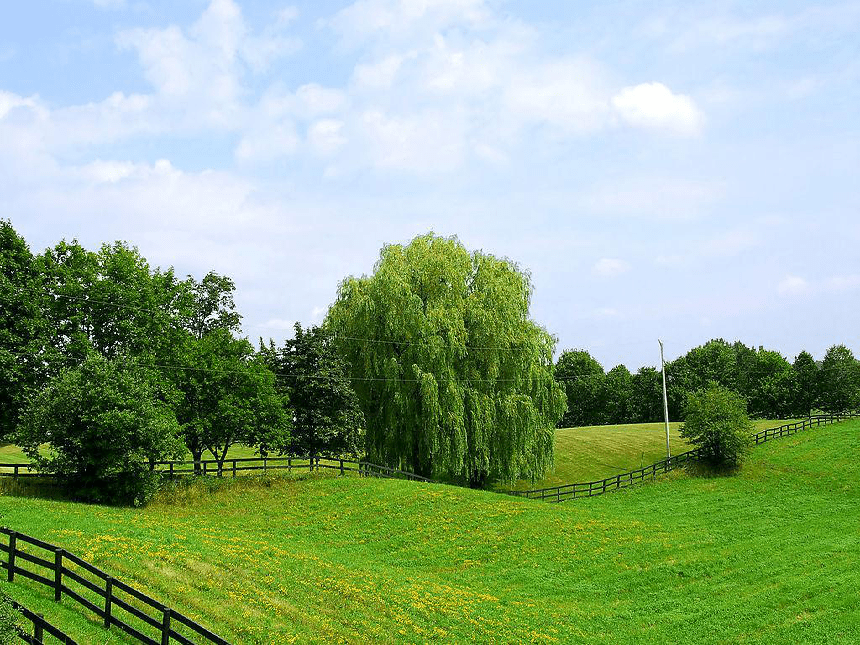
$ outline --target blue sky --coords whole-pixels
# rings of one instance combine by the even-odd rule
[[[860,353],[860,2],[525,2],[493,0],[373,0],[284,3],[256,0],[42,0],[5,6],[0,24],[0,210],[37,250],[73,236],[90,247],[119,238],[133,242],[153,264],[200,276],[211,269],[234,277],[246,335],[282,338],[298,322],[320,322],[343,277],[370,272],[381,246],[429,231],[459,237],[467,247],[508,257],[530,271],[534,283],[533,318],[559,337],[559,348],[587,348],[608,368],[623,361],[631,369],[658,362],[657,337],[664,338],[669,359],[714,336],[778,349],[791,358],[804,347],[820,358],[828,346],[841,341]]]

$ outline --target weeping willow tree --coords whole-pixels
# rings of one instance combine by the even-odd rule
[[[492,480],[511,481],[520,478],[540,479],[553,463],[553,430],[566,408],[565,394],[553,378],[554,338],[528,317],[532,288],[529,276],[512,263],[480,252],[469,253],[456,238],[443,238],[429,234],[415,238],[409,245],[385,245],[371,276],[345,278],[325,322],[350,365],[353,384],[365,415],[367,458],[427,476],[457,480],[479,487]]]

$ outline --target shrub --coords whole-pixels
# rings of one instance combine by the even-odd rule
[[[686,420],[681,429],[680,435],[702,450],[702,459],[715,466],[733,467],[741,464],[751,445],[751,434],[753,427],[746,412],[746,401],[738,394],[722,386],[713,383],[707,388],[688,395]]]
[[[78,367],[67,370],[51,381],[33,401],[26,413],[16,441],[41,469],[61,475],[67,484],[72,495],[94,502],[144,504],[151,498],[157,487],[157,474],[150,471],[149,462],[182,456],[182,443],[177,439],[178,425],[157,380],[144,369],[124,365],[122,359],[108,360],[92,354]],[[48,444],[48,451],[40,450],[40,444]]]

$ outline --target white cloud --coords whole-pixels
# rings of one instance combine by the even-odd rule
[[[545,63],[533,68],[526,66],[513,70],[510,81],[503,92],[506,109],[526,122],[551,125],[564,132],[580,133],[593,131],[605,127],[609,114],[609,106],[601,71],[594,65],[586,61],[560,60]]]
[[[91,0],[95,6],[105,9],[120,9],[125,8],[126,4],[126,0]]]
[[[319,154],[324,155],[331,155],[348,142],[342,133],[344,122],[333,119],[324,119],[314,122],[310,127],[308,133],[308,142],[312,149]]]
[[[597,185],[579,199],[579,208],[594,214],[628,217],[644,217],[652,219],[681,220],[692,220],[700,217],[722,198],[724,190],[718,183],[675,178],[643,176],[630,178]]]
[[[370,63],[361,63],[356,65],[353,72],[353,81],[358,87],[376,90],[390,88],[404,60],[404,56],[394,55],[390,55],[377,61]]]
[[[850,275],[835,275],[827,279],[826,284],[827,289],[834,292],[842,292],[860,288],[860,274],[852,274]]]
[[[802,277],[791,275],[787,275],[784,279],[780,281],[777,287],[778,292],[783,295],[796,295],[804,293],[809,289],[809,283]]]
[[[376,166],[384,169],[415,172],[421,174],[447,173],[459,167],[465,156],[465,125],[462,115],[434,110],[399,115],[387,114],[377,110],[368,110],[361,115],[360,133],[363,138],[362,144]]]
[[[349,43],[358,43],[371,38],[393,38],[404,42],[415,41],[416,37],[422,35],[427,36],[454,24],[477,25],[489,19],[490,13],[484,0],[359,0],[335,14],[329,24]]]
[[[148,81],[152,84],[161,103],[183,114],[185,118],[178,120],[184,125],[190,122],[213,124],[230,129],[240,120],[246,94],[244,76],[247,69],[257,72],[266,70],[273,61],[294,51],[299,47],[299,41],[272,28],[261,34],[253,34],[246,25],[239,6],[232,0],[212,0],[201,16],[186,32],[174,25],[161,29],[133,29],[120,32],[116,39],[118,47],[135,51]]]
[[[340,90],[332,88],[328,88],[315,83],[311,83],[300,86],[297,90],[295,95],[299,105],[302,114],[306,116],[312,117],[324,114],[331,114],[337,111],[345,105],[346,99],[344,92]]]
[[[616,258],[601,258],[592,268],[592,272],[597,275],[604,277],[614,277],[627,272],[630,268],[627,262]]]
[[[662,83],[652,82],[624,88],[612,98],[612,104],[620,118],[630,126],[660,129],[687,135],[697,133],[701,129],[704,120],[703,115],[689,96],[674,93]]]
[[[252,131],[247,132],[241,139],[235,150],[235,156],[238,161],[244,163],[261,163],[270,162],[294,154],[299,147],[299,137],[292,122],[286,120],[278,123],[264,123]]]

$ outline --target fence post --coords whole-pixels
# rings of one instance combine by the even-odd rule
[[[264,473],[268,472],[267,471],[267,459],[265,456],[263,459]]]
[[[43,645],[43,630],[44,614],[36,614],[36,620],[34,620],[33,642],[39,645]]]
[[[169,645],[170,635],[171,615],[171,611],[169,607],[164,607],[163,610],[162,631],[161,636],[161,645]]]
[[[16,545],[17,539],[16,532],[11,531],[9,535],[9,555],[8,559],[7,582],[14,582],[15,555],[16,551]]]
[[[109,629],[111,622],[113,587],[113,578],[109,577],[106,579],[105,598],[104,628]]]
[[[288,473],[291,473],[292,467],[292,457],[288,457]]]
[[[232,475],[234,479],[237,475],[237,464],[236,459],[232,459]]]
[[[63,556],[63,549],[55,549],[54,574],[54,596],[55,602],[60,602],[62,597],[62,578],[63,568],[62,564]]]
[[[341,459],[339,460],[340,466],[340,474],[342,477],[345,473],[344,468],[344,463],[343,459]]]

